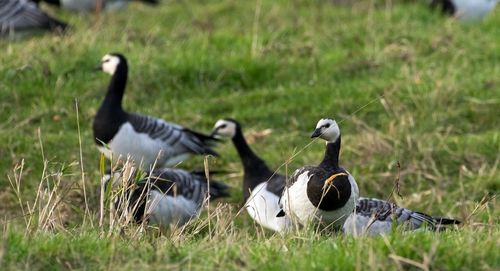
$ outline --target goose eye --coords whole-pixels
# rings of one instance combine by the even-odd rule
[[[330,127],[330,123],[327,124],[323,126],[326,128],[329,128]]]
[[[221,124],[223,125],[219,126],[219,128],[223,129],[227,127],[227,125],[225,124]]]

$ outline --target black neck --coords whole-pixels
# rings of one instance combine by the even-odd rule
[[[333,142],[329,142],[326,144],[326,148],[323,160],[322,161],[319,166],[325,169],[330,170],[337,170],[339,167],[339,157],[341,145],[341,139],[340,134],[337,140]]]
[[[93,126],[95,143],[96,142],[99,146],[101,141],[107,143],[114,137],[123,123],[126,122],[127,116],[121,105],[127,80],[127,63],[121,63],[117,68],[111,79],[106,96],[95,117]]]
[[[263,160],[258,157],[251,149],[247,143],[240,128],[238,128],[235,135],[232,140],[234,144],[242,162],[244,170],[244,180],[243,187],[245,199],[247,199],[249,195],[249,191],[253,190],[256,186],[272,176],[273,172],[271,172]]]
[[[120,110],[122,109],[121,105],[127,81],[128,72],[127,63],[120,63],[117,68],[110,81],[105,99],[103,103],[106,107],[115,110]]]

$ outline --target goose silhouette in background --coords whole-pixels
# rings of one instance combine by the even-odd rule
[[[283,192],[286,181],[286,177],[270,169],[263,160],[254,153],[248,144],[243,134],[240,123],[233,119],[227,118],[218,120],[214,126],[212,136],[223,138],[223,137],[231,139],[237,151],[243,166],[244,175],[242,184],[245,207],[250,216],[258,223],[264,227],[279,232],[287,230],[291,226],[291,222],[288,216],[278,217],[275,215],[280,211],[279,200]]]
[[[218,155],[212,148],[218,140],[211,136],[202,134],[176,124],[167,122],[158,118],[127,112],[122,107],[122,101],[127,81],[128,71],[127,60],[121,53],[105,54],[98,68],[106,73],[112,75],[105,98],[95,116],[93,126],[94,138],[99,150],[109,159],[125,160],[129,158],[142,166],[143,170],[149,170],[154,166],[158,168],[173,166],[183,161],[193,154],[202,155]]]
[[[475,21],[483,19],[486,16],[493,11],[497,3],[497,0],[432,0],[431,7],[436,8],[440,10],[444,13],[455,17],[462,21]]]
[[[0,36],[8,35],[27,30],[49,30],[57,32],[63,32],[68,26],[67,24],[49,15],[43,11],[33,2],[26,0],[0,0]]]
[[[209,199],[212,200],[229,196],[227,191],[229,187],[223,183],[213,180],[207,181],[204,172],[190,172],[180,169],[174,169],[168,168],[155,170],[150,173],[144,173],[141,178],[141,171],[130,168],[127,170],[121,170],[105,175],[104,179],[105,187],[108,187],[110,179],[112,182],[111,188],[116,191],[113,198],[115,203],[115,209],[122,214],[125,210],[131,215],[135,221],[139,223],[144,222],[162,227],[172,226],[181,226],[188,222],[199,215],[205,202]],[[136,181],[137,177],[141,180]]]
[[[366,198],[362,197],[357,201],[355,211],[347,219],[343,226],[343,230],[345,234],[355,236],[366,235],[370,236],[382,234],[387,234],[392,232],[395,226],[402,226],[404,230],[410,231],[420,229],[425,229],[433,231],[440,231],[448,228],[451,226],[460,224],[461,222],[457,220],[449,218],[431,216],[423,213],[400,207],[393,203],[384,200],[373,198]]]
[[[152,5],[155,5],[159,3],[159,0],[34,0],[38,3],[43,2],[56,6],[60,7],[64,9],[76,12],[92,12],[101,9],[105,11],[113,11],[125,8],[130,2],[134,1],[141,2]]]

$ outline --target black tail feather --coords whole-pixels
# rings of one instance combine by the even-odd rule
[[[234,171],[224,170],[209,170],[209,174],[210,176],[224,174],[234,173]],[[205,171],[202,169],[198,169],[190,171],[193,174],[201,176],[205,176]]]
[[[439,217],[435,217],[434,219],[436,220],[438,225],[458,225],[462,223],[461,221],[455,219]]]
[[[146,4],[155,5],[159,4],[159,0],[138,0],[138,1],[146,3]]]
[[[434,219],[436,222],[434,229],[436,231],[443,231],[449,229],[453,225],[458,225],[462,223],[461,221],[454,219],[447,218],[441,217],[434,217]]]
[[[230,187],[224,183],[216,181],[210,181],[210,187],[209,194],[210,192],[210,197],[212,200],[215,199],[224,197],[228,197],[230,196],[229,191],[228,191]]]
[[[51,31],[62,33],[68,29],[68,24],[67,24],[52,17],[48,18],[50,19],[48,25]]]
[[[284,217],[286,215],[283,209],[281,210],[280,211],[276,216],[277,217]]]
[[[187,129],[184,129],[187,131],[198,138],[204,145],[204,154],[208,155],[212,155],[218,157],[219,155],[216,151],[212,150],[211,147],[215,147],[217,143],[221,141],[222,140],[218,139],[211,135],[202,134],[202,133]]]

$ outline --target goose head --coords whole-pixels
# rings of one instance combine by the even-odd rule
[[[117,68],[121,65],[126,65],[126,59],[122,54],[118,53],[108,53],[102,57],[100,64],[97,67],[97,69],[109,74],[112,75],[116,72]]]
[[[326,118],[325,119],[321,119],[319,120],[313,133],[310,138],[315,138],[317,137],[325,140],[329,142],[335,142],[340,136],[340,130],[338,125],[335,120]]]
[[[236,134],[240,126],[238,122],[236,120],[227,118],[228,119],[221,119],[216,122],[212,131],[211,136],[218,138],[230,138],[232,139]]]

